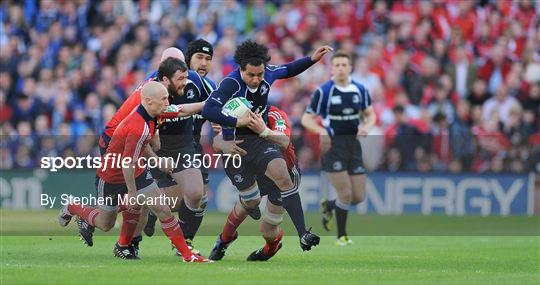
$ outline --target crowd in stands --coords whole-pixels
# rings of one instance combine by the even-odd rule
[[[23,1],[1,1],[0,9],[0,168],[38,168],[41,156],[76,156],[97,155],[96,139],[118,107],[159,63],[161,53],[166,47],[175,46],[185,51],[188,43],[197,38],[205,39],[214,45],[213,65],[208,77],[217,83],[236,67],[233,58],[236,45],[249,37],[269,46],[273,64],[282,64],[311,53],[318,46],[328,44],[353,55],[353,79],[366,86],[370,93],[378,123],[364,143],[366,167],[372,170],[398,171],[487,172],[517,172],[540,171],[540,2],[531,0],[506,0],[312,1],[293,0],[289,1],[232,0],[150,1],[27,0]],[[300,120],[313,91],[331,77],[329,56],[296,78],[279,81],[273,85],[270,95],[271,103],[284,109],[291,120],[300,167],[304,170],[316,170],[320,156],[317,138],[301,128]]]

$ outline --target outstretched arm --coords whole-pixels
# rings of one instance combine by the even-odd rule
[[[284,65],[276,68],[275,71],[277,72],[276,79],[288,78],[293,77],[305,71],[306,70],[318,61],[327,53],[333,50],[330,46],[322,46],[317,49],[310,57],[304,57]]]

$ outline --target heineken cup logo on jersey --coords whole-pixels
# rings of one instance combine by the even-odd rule
[[[246,98],[242,97],[235,97],[226,102],[222,109],[222,111],[229,115],[233,116],[237,118],[241,117],[242,115],[252,108],[252,105]]]

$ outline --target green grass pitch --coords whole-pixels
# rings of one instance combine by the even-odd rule
[[[349,222],[355,244],[345,247],[334,246],[335,238],[329,235],[323,236],[320,245],[309,252],[302,252],[288,220],[284,225],[286,234],[282,250],[270,261],[263,263],[249,263],[244,260],[250,252],[262,246],[264,240],[256,235],[257,223],[248,220],[240,229],[240,238],[231,245],[224,260],[211,264],[186,264],[172,254],[168,240],[162,235],[144,239],[141,248],[141,261],[131,261],[119,260],[111,256],[117,230],[107,235],[97,232],[94,247],[87,249],[75,235],[75,226],[71,225],[65,230],[56,224],[56,211],[28,212],[18,212],[1,210],[0,256],[1,284],[490,284],[540,284],[540,238],[538,234],[538,217],[487,218],[475,217],[452,218],[444,217],[388,217],[351,215]],[[196,238],[196,244],[203,254],[208,254],[225,219],[225,214],[211,213],[206,217],[201,230],[201,235]],[[314,213],[307,215],[307,220],[317,233],[323,234],[318,223],[318,216]],[[419,223],[432,230],[415,227]],[[384,229],[394,225],[394,230]],[[410,233],[417,230],[416,237]]]

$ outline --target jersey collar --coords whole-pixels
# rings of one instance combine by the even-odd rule
[[[147,123],[151,121],[154,121],[155,124],[157,122],[157,118],[154,118],[149,115],[147,111],[143,106],[144,105],[140,104],[137,109],[137,111]]]

